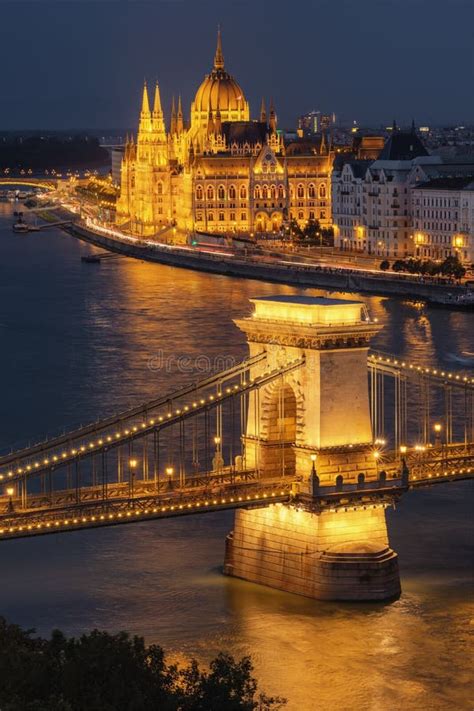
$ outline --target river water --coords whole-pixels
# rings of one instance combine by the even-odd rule
[[[400,555],[403,596],[393,604],[344,604],[313,601],[221,576],[225,536],[232,526],[232,513],[213,514],[7,542],[0,546],[0,615],[46,635],[55,626],[73,635],[97,627],[113,631],[124,629],[158,643],[179,659],[193,655],[204,662],[223,649],[237,655],[251,653],[262,689],[289,698],[289,711],[473,710],[472,680],[474,616],[472,566],[473,532],[471,481],[407,494],[389,517],[391,545]],[[11,205],[0,204],[0,333],[1,393],[0,450],[84,422],[175,388],[193,376],[176,368],[181,355],[202,366],[199,356],[241,358],[246,352],[245,340],[231,319],[249,312],[249,296],[298,292],[289,287],[199,273],[118,257],[97,265],[81,263],[80,256],[93,249],[56,230],[17,236],[11,232]],[[408,357],[417,363],[436,362],[455,370],[474,367],[473,314],[419,307],[396,299],[360,296],[384,326],[373,346]]]

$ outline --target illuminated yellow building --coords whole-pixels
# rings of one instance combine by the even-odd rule
[[[282,132],[277,129],[277,115],[272,101],[268,114],[263,99],[258,120],[251,120],[249,104],[240,85],[225,69],[221,40],[219,31],[213,68],[200,85],[191,104],[189,126],[185,122],[180,98],[177,107],[173,99],[169,129],[166,129],[159,89],[156,85],[152,109],[149,101],[148,88],[144,87],[137,140],[127,141],[121,169],[121,192],[117,207],[117,223],[135,234],[152,235],[173,225],[185,230],[229,234],[279,231],[283,223],[293,218],[302,226],[309,220],[318,219],[323,227],[331,224],[330,191],[330,177],[333,154],[330,143],[324,136],[319,142],[299,141],[286,144]]]

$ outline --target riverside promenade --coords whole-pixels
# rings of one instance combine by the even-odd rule
[[[231,276],[280,283],[309,288],[323,288],[336,291],[368,293],[398,297],[415,301],[424,301],[435,305],[474,310],[474,291],[464,285],[432,283],[410,275],[399,275],[365,271],[336,266],[332,267],[274,258],[262,255],[247,255],[220,250],[217,244],[215,248],[201,249],[197,246],[176,245],[124,235],[114,230],[77,221],[62,228],[68,233],[84,241],[109,251],[131,257],[178,267]],[[71,213],[61,210],[54,212],[63,218]]]

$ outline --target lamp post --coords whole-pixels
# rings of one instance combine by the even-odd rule
[[[313,496],[318,495],[319,491],[319,478],[317,474],[316,467],[316,463],[317,455],[314,453],[310,455],[311,465],[311,472],[309,480],[309,493]]]
[[[134,498],[134,487],[135,471],[139,462],[136,459],[132,458],[129,461],[129,492],[130,498]]]
[[[169,466],[166,469],[166,474],[168,478],[168,482],[167,486],[169,490],[173,490],[173,480],[172,482],[174,471],[173,467]]]
[[[220,436],[214,436],[215,451],[215,455],[213,461],[213,468],[217,473],[221,473],[223,468],[222,445],[222,440]]]
[[[442,425],[439,423],[435,423],[433,427],[433,428],[435,435],[435,446],[440,446],[441,444],[441,439]]]
[[[7,487],[6,491],[7,495],[9,498],[7,509],[7,513],[11,513],[14,511],[13,498],[12,498],[14,494],[14,488],[10,486],[11,487]]]

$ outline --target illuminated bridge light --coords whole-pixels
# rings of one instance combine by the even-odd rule
[[[137,426],[133,426],[133,431],[136,432],[137,432],[138,429]]]

